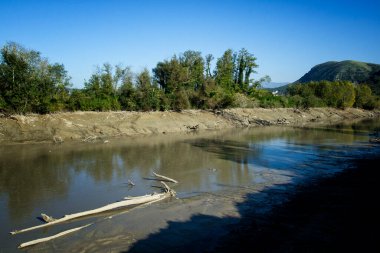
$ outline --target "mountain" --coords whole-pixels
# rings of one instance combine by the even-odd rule
[[[367,63],[363,62],[347,60],[338,62],[336,61],[331,61],[316,65],[309,72],[304,75],[298,80],[294,83],[304,83],[312,81],[320,81],[324,80],[331,81],[347,80],[357,84],[361,83],[365,83],[371,86],[372,90],[377,94],[380,94],[380,64]]]
[[[267,83],[263,83],[262,86],[265,89],[271,89],[283,86],[288,84],[290,82],[265,82]]]

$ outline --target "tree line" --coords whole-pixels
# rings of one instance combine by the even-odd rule
[[[151,72],[147,68],[138,73],[133,73],[130,68],[119,65],[113,66],[107,63],[97,68],[85,83],[83,89],[72,89],[69,76],[63,64],[51,63],[37,51],[29,50],[14,42],[9,42],[1,49],[0,70],[0,110],[11,113],[47,113],[61,111],[99,111],[118,110],[141,111],[161,110],[206,109],[218,109],[230,107],[263,107],[322,106],[345,107],[355,106],[367,108],[376,107],[376,98],[371,95],[367,88],[357,88],[348,82],[336,83],[322,82],[290,86],[288,96],[277,96],[266,90],[260,88],[262,82],[271,80],[268,76],[257,80],[252,78],[258,67],[255,56],[244,48],[236,52],[230,49],[226,50],[221,57],[215,59],[213,55],[209,54],[203,57],[201,52],[189,50],[165,60],[158,62]],[[353,90],[352,97],[350,101],[333,102],[337,98],[326,98],[324,89],[332,89],[334,94],[341,94],[335,91],[341,86],[342,91]]]
[[[348,81],[320,81],[316,82],[312,82],[301,84],[299,83],[291,85],[286,89],[293,106],[306,108],[313,107],[333,107],[343,109],[350,107],[353,107],[366,109],[370,109],[380,108],[379,97],[373,95],[370,86],[366,84],[358,84],[356,85]]]

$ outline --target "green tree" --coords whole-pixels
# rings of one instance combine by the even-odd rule
[[[72,111],[82,110],[83,111],[89,111],[94,110],[92,103],[91,97],[83,90],[77,89],[73,89],[69,98],[67,108]]]
[[[351,82],[345,81],[338,81],[334,82],[324,81],[320,81],[318,82],[311,82],[303,84],[295,84],[288,87],[287,92],[292,96],[301,96],[303,100],[304,107],[316,107],[327,106],[339,108],[343,109],[348,107],[352,107],[355,101],[355,86]]]
[[[257,73],[254,69],[258,67],[258,66],[256,63],[257,58],[252,55],[253,54],[248,54],[246,57],[245,73],[244,88],[245,89],[248,87],[251,82],[250,75],[251,77],[251,74]],[[263,77],[266,79],[267,79],[270,77],[268,76]]]
[[[373,97],[371,88],[366,84],[360,84],[362,85],[357,85],[355,88],[355,101],[354,106],[356,107],[368,109],[373,109],[372,105],[373,103],[374,97]]]
[[[0,69],[0,95],[7,110],[19,113],[31,112],[46,113],[55,107],[51,107],[52,100],[55,104],[57,98],[56,93],[67,89],[70,84],[69,79],[63,65],[59,64],[50,64],[46,58],[42,58],[39,52],[32,50],[28,50],[16,43],[10,42],[5,45],[1,50]]]
[[[235,81],[240,91],[242,91],[247,92],[250,84],[251,84],[251,80],[250,78],[251,74],[255,73],[254,69],[258,67],[256,63],[256,58],[244,48],[242,48],[239,52],[237,56],[236,70],[235,73],[236,74]]]
[[[206,72],[206,78],[211,78],[213,77],[211,73],[211,62],[212,62],[214,58],[212,54],[209,54],[205,56]]]
[[[96,72],[92,74],[89,80],[85,84],[85,89],[86,99],[89,99],[89,101],[85,103],[88,108],[87,109],[101,111],[112,110],[116,110],[120,109],[120,105],[118,101],[117,92],[117,83],[115,83],[118,79],[119,72],[114,72],[112,67],[109,63],[104,63],[102,68],[98,68]]]
[[[218,58],[216,65],[215,76],[215,80],[217,85],[221,86],[225,91],[232,92],[234,91],[234,59],[233,52],[230,48],[224,52],[224,53],[222,57]]]
[[[140,109],[145,111],[152,110],[160,110],[160,99],[161,93],[157,86],[152,83],[152,78],[148,70],[144,69],[143,71],[138,74],[136,78],[137,96],[137,104]]]
[[[352,107],[355,101],[355,90],[354,86],[351,82],[347,81],[338,81],[340,82],[335,82],[335,84],[333,89],[334,95],[335,93],[337,103],[337,107],[342,109],[350,107]]]
[[[190,104],[189,97],[186,90],[182,88],[179,89],[178,88],[174,94],[173,103],[173,109],[177,111],[179,111],[190,108]]]
[[[153,70],[155,80],[160,86],[166,94],[171,94],[175,91],[181,86],[186,83],[188,75],[186,70],[181,64],[180,60],[174,55],[170,61],[166,60],[162,62],[159,62]]]
[[[114,82],[119,86],[118,91],[118,98],[122,109],[130,111],[138,110],[136,98],[137,100],[137,91],[135,86],[133,82],[134,76],[134,75],[129,67],[123,69],[120,66],[116,68],[115,75],[115,80]]]
[[[186,74],[185,88],[189,89],[196,90],[200,88],[204,82],[204,77],[205,63],[201,54],[201,52],[194,51],[190,50],[186,50],[180,57],[180,62],[182,66],[185,70]]]

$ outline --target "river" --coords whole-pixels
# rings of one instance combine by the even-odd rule
[[[93,222],[93,225],[80,232],[25,249],[35,252],[68,251],[100,252],[104,251],[115,252],[127,250],[142,241],[148,241],[139,250],[152,243],[147,240],[151,234],[158,235],[173,222],[179,222],[191,232],[198,231],[197,225],[208,226],[196,220],[190,225],[195,216],[217,217],[221,225],[215,227],[215,234],[223,234],[224,227],[236,223],[241,215],[242,210],[237,203],[243,203],[246,195],[250,193],[258,193],[271,187],[289,191],[297,184],[307,183],[321,177],[329,177],[342,170],[349,169],[353,160],[365,157],[369,159],[380,154],[380,146],[368,141],[380,128],[380,119],[359,122],[342,124],[328,127],[308,128],[276,127],[260,127],[248,129],[235,129],[223,131],[176,134],[114,139],[93,143],[75,142],[59,144],[38,144],[6,145],[0,146],[0,252],[18,252],[17,246],[23,242],[52,235],[67,229]],[[10,231],[41,224],[37,218],[42,212],[58,218],[64,215],[91,209],[120,200],[126,196],[137,196],[160,191],[158,183],[152,175],[153,171],[176,179],[180,183],[171,186],[177,193],[177,198],[150,205],[146,207],[103,214],[39,230],[11,236]],[[260,206],[264,212],[275,202],[282,201],[283,195],[278,195],[282,197],[271,196],[271,201],[261,200],[267,204]],[[180,242],[185,236],[182,227],[177,237]],[[130,179],[136,186],[128,185]],[[113,219],[104,219],[112,214]],[[178,247],[190,242],[179,243]],[[225,223],[223,217],[230,217]],[[160,240],[165,240],[165,236],[160,236]]]

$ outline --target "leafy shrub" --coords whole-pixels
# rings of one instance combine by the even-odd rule
[[[173,107],[174,110],[179,111],[190,108],[190,103],[188,95],[184,89],[177,90],[174,96]]]
[[[254,98],[249,97],[244,94],[240,93],[236,93],[233,98],[233,100],[232,107],[245,108],[252,108],[257,107],[259,106],[258,102],[254,100]]]

